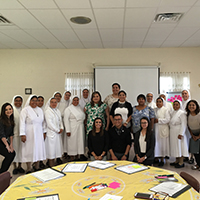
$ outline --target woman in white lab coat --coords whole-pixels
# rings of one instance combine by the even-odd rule
[[[164,164],[164,158],[165,156],[169,156],[169,127],[170,115],[168,110],[164,105],[164,99],[160,97],[158,97],[156,101],[157,108],[154,109],[156,118],[154,121],[155,125],[155,136],[156,140],[155,151],[155,157],[161,159],[158,165],[161,166],[165,165]]]
[[[43,112],[41,108],[37,107],[37,96],[35,95],[31,95],[28,99],[25,105],[20,114],[20,133],[22,144],[22,154],[21,161],[27,163],[27,172],[25,173],[31,173],[31,162],[36,162],[35,167],[36,170],[40,169],[39,168],[39,161],[44,160],[46,160],[46,155],[44,139],[44,133],[46,133],[46,131],[44,125],[44,117]]]
[[[179,100],[175,100],[173,103],[173,107],[174,111],[171,114],[171,119],[169,124],[170,126],[170,154],[172,157],[176,157],[176,161],[172,163],[170,163],[171,166],[175,166],[175,168],[180,168],[184,167],[183,158],[183,157],[187,157],[189,156],[188,152],[188,148],[186,135],[185,132],[187,125],[187,119],[186,114],[182,109],[182,104]]]
[[[45,138],[46,154],[47,159],[49,159],[49,165],[51,168],[54,164],[54,159],[57,158],[61,158],[62,156],[63,151],[62,144],[61,134],[63,130],[63,125],[60,111],[56,108],[57,106],[57,102],[56,98],[52,97],[50,100],[50,104],[46,110],[45,111],[45,119],[47,127],[46,140]]]
[[[70,160],[74,160],[78,158],[78,155],[83,154],[84,154],[84,123],[85,115],[82,109],[79,104],[79,98],[78,96],[74,96],[72,100],[72,104],[68,107],[65,109],[64,116],[64,123],[67,136],[67,151],[69,156],[70,154]]]

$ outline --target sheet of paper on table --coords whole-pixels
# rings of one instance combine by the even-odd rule
[[[96,160],[91,162],[88,164],[88,166],[100,169],[105,169],[111,167],[115,165],[116,164],[105,161]]]
[[[119,170],[120,171],[124,172],[128,174],[130,174],[142,171],[148,169],[149,169],[149,167],[134,163],[132,164],[127,165],[116,167],[115,169]]]
[[[174,194],[176,198],[178,196],[182,193],[191,187],[191,186],[185,184],[173,182],[167,181],[169,182],[165,182],[161,183],[150,189],[150,191],[158,192],[162,192],[167,193],[170,197],[174,197]]]
[[[17,200],[59,200],[59,198],[58,194],[53,194],[55,195],[49,195],[34,197],[28,197],[20,199]]]
[[[62,172],[84,172],[87,167],[87,164],[86,163],[82,163],[78,164],[79,163],[75,164],[77,163],[71,163],[73,164],[68,164],[63,168]]]
[[[107,194],[106,194],[101,198],[98,200],[120,200],[124,197],[123,196],[119,196]]]
[[[62,172],[60,172],[56,170],[49,168],[47,169],[30,174],[32,175],[40,180],[44,182],[60,178],[66,175]]]

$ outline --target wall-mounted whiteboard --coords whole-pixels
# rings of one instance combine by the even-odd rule
[[[127,99],[133,106],[137,104],[137,100],[136,99],[138,95],[138,94],[142,94],[146,95],[149,92],[153,92],[155,100],[159,93],[159,80],[160,68],[156,66],[122,66],[96,66],[94,70],[95,86],[95,90],[100,92],[103,101],[107,95],[112,94],[112,84],[116,82],[120,84],[121,85],[121,89],[126,91],[127,95]]]

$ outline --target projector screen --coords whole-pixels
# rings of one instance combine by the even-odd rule
[[[139,67],[133,66],[115,66],[96,66],[94,70],[95,86],[95,90],[100,92],[103,101],[105,99],[107,95],[112,94],[112,84],[115,83],[119,83],[121,86],[121,90],[124,90],[127,94],[127,101],[128,101],[133,105],[131,106],[137,105],[137,101],[136,99],[139,94],[143,94],[145,95],[145,97],[148,92],[152,92],[154,95],[154,100],[158,97],[159,91],[159,84],[160,68],[156,66],[137,66]]]

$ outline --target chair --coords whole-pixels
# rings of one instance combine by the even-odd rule
[[[7,171],[1,174],[0,175],[0,195],[9,187],[10,183],[10,172]]]
[[[180,175],[186,182],[198,192],[199,192],[200,187],[200,183],[192,176],[189,174],[185,172],[181,172]]]

